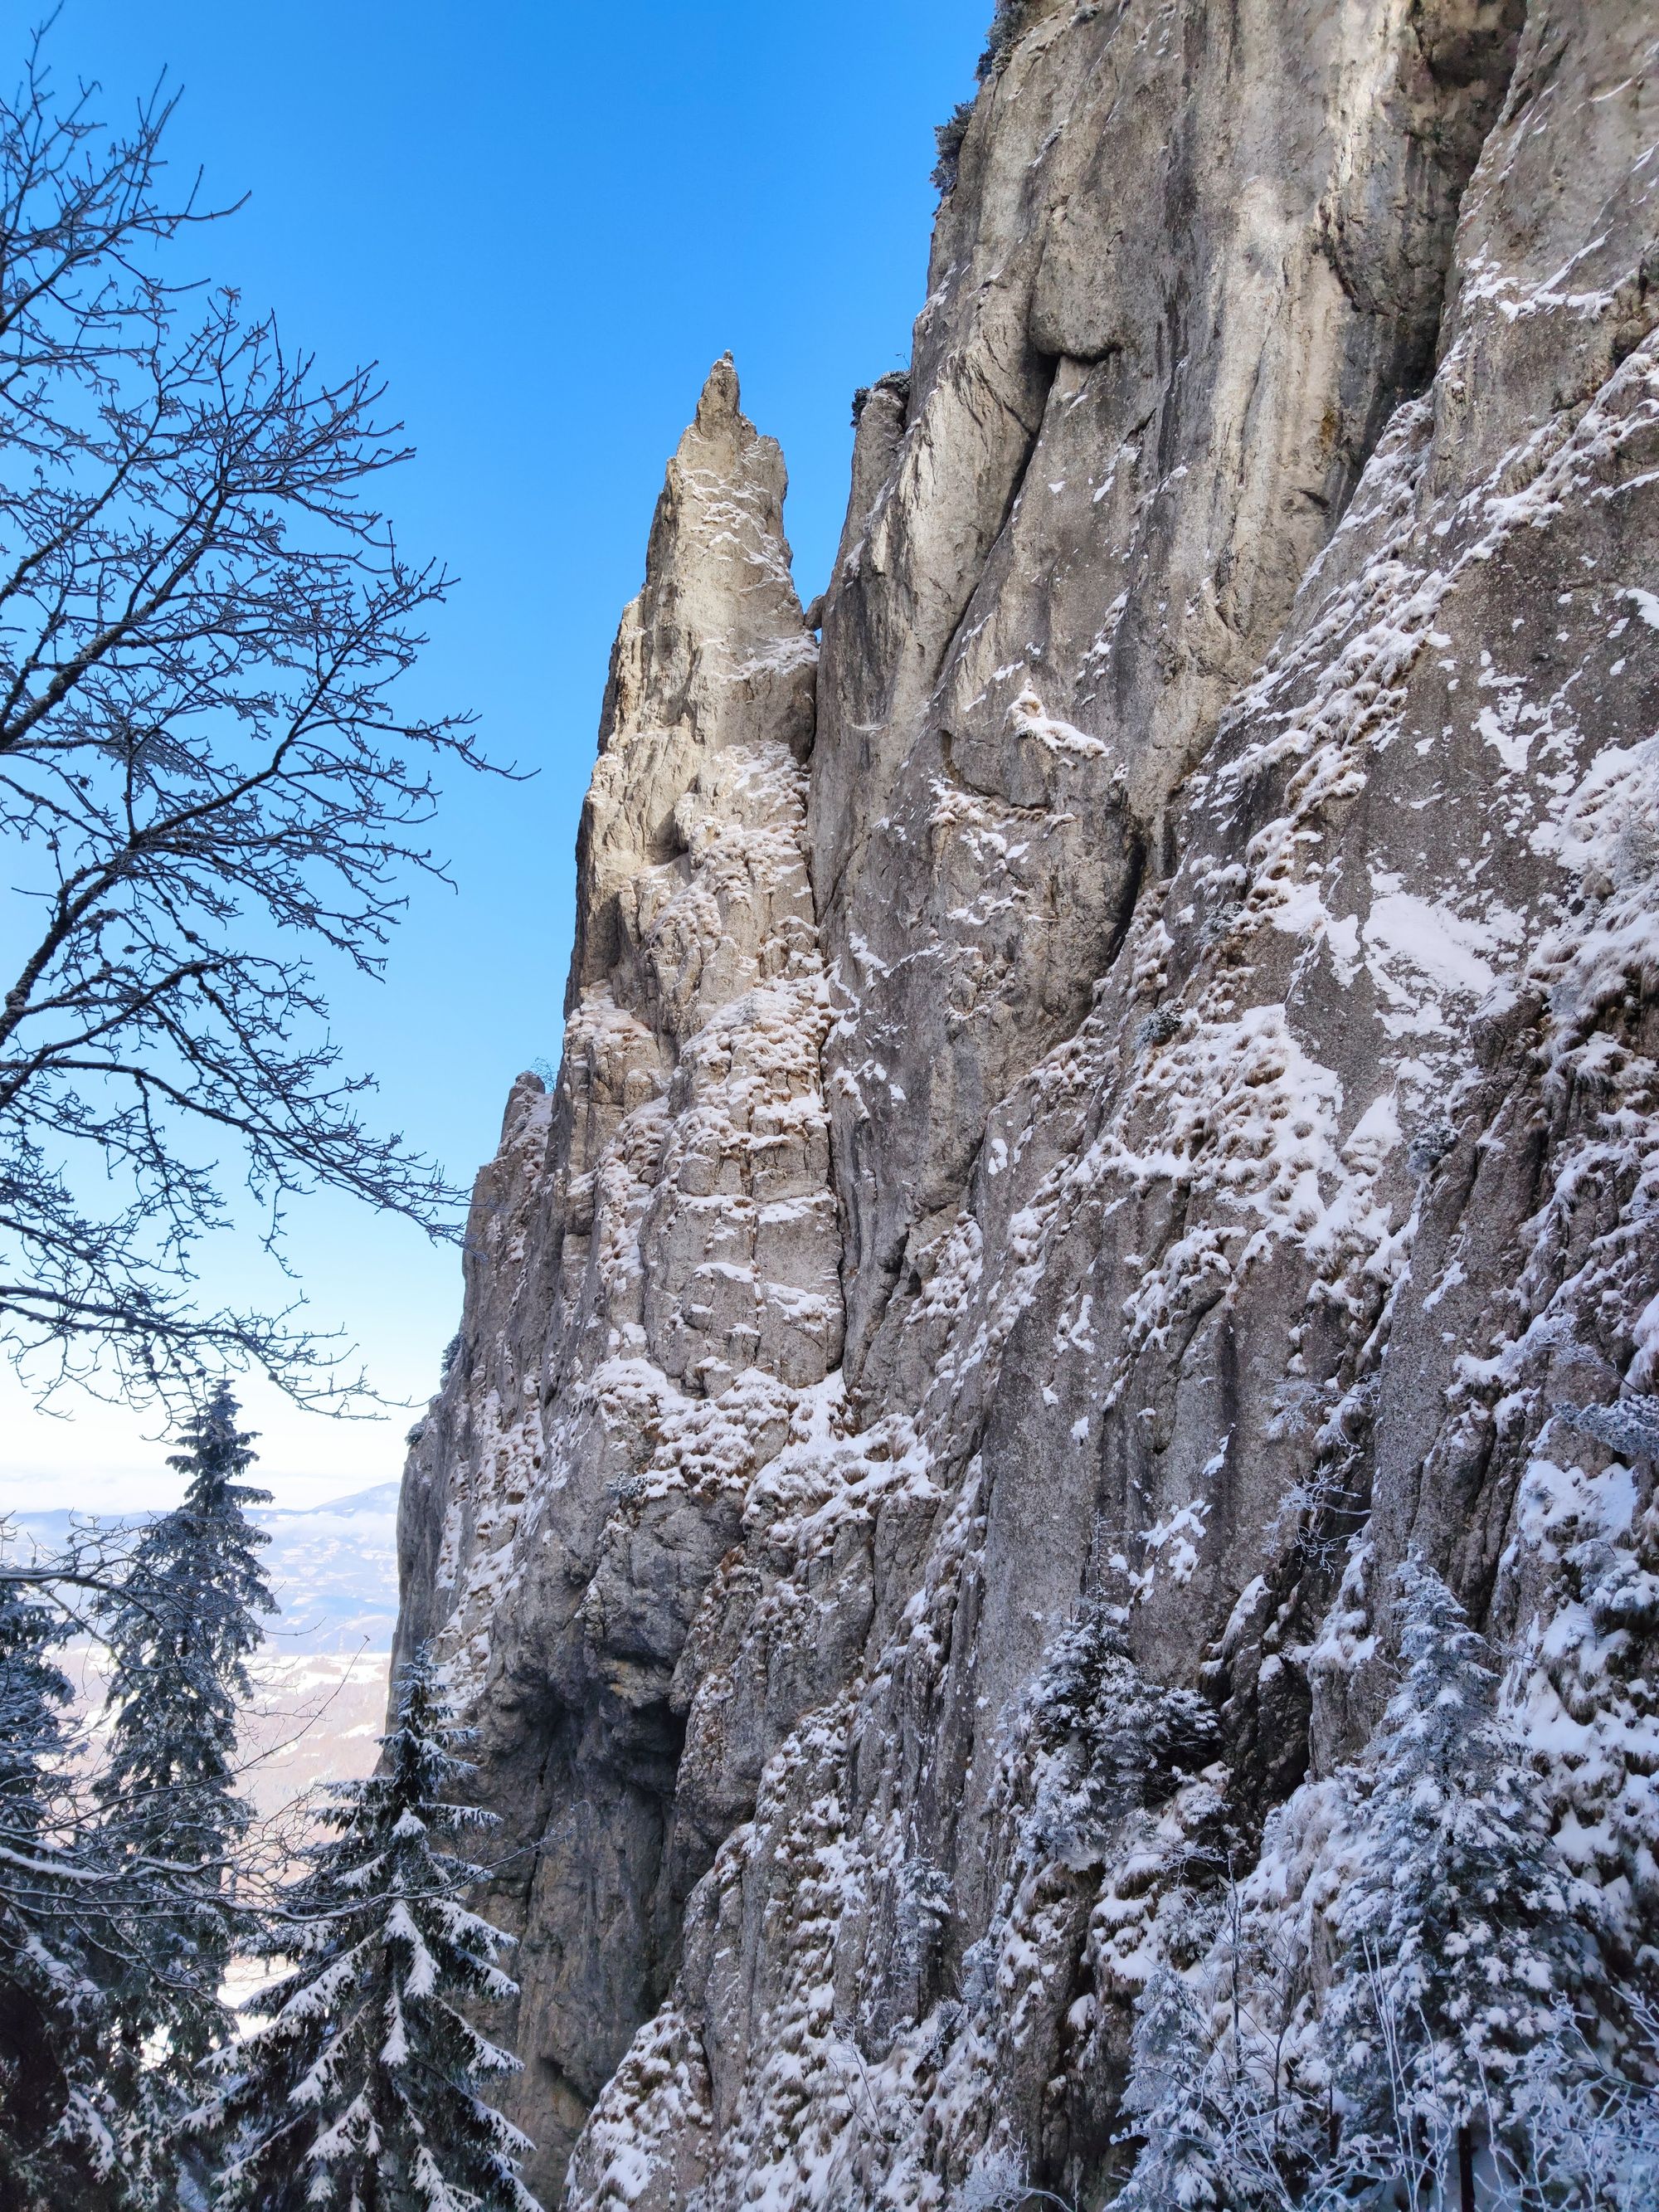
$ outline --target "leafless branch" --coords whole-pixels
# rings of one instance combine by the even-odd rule
[[[95,120],[93,87],[58,99],[37,38],[15,94],[0,103],[0,851],[7,864],[10,979],[0,998],[0,1345],[43,1393],[69,1376],[179,1407],[210,1368],[254,1364],[303,1401],[349,1408],[362,1385],[292,1307],[277,1314],[204,1310],[195,1287],[201,1241],[233,1224],[237,1182],[261,1210],[268,1246],[279,1252],[286,1202],[319,1188],[342,1191],[441,1237],[456,1234],[461,1198],[434,1166],[363,1117],[372,1079],[348,1068],[330,1032],[320,962],[377,975],[412,880],[444,874],[427,841],[442,767],[486,769],[470,716],[407,711],[402,692],[451,579],[441,565],[408,560],[375,496],[378,479],[409,453],[372,368],[331,378],[228,292],[172,280],[166,251],[183,230],[227,213],[167,191],[161,147],[174,97],[160,85],[125,132]]]

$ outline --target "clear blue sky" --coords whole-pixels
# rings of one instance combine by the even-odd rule
[[[473,783],[453,790],[439,828],[458,892],[418,887],[382,986],[336,990],[337,1028],[352,1058],[380,1077],[383,1115],[464,1179],[493,1147],[507,1085],[521,1066],[556,1056],[571,926],[574,836],[616,617],[639,584],[646,533],[664,466],[714,357],[734,351],[750,415],[782,441],[792,478],[787,519],[803,599],[822,588],[842,517],[853,388],[903,362],[925,289],[933,125],[969,91],[993,0],[638,0],[626,8],[558,0],[67,0],[52,46],[60,76],[97,76],[115,115],[165,67],[185,92],[170,143],[178,171],[204,167],[209,193],[249,204],[191,252],[330,364],[378,359],[418,453],[386,491],[407,545],[442,556],[462,579],[416,680],[432,701],[475,708],[493,751],[538,772],[528,786]],[[423,1397],[459,1310],[458,1259],[341,1202],[295,1212],[294,1249],[316,1317],[347,1328],[383,1389]],[[0,1389],[0,1504],[147,1503],[168,1492],[149,1423],[82,1406],[71,1421],[44,1421]],[[298,1504],[395,1474],[407,1419],[348,1426],[296,1417],[250,1392],[278,1492]],[[211,1258],[206,1295],[236,1297],[261,1285],[252,1261],[230,1250]],[[31,15],[11,4],[0,18],[9,73]]]

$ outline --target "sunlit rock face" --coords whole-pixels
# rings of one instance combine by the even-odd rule
[[[1659,1563],[1652,1492],[1659,1306],[1659,102],[1651,12],[1634,1],[1144,6],[1028,3],[1009,9],[939,217],[912,367],[861,400],[850,509],[817,648],[790,582],[778,449],[750,428],[722,362],[674,459],[617,648],[580,847],[577,946],[557,1087],[521,1079],[475,1201],[462,1335],[412,1453],[402,1514],[404,1646],[435,1632],[481,1728],[479,1791],[526,1843],[495,1902],[521,1937],[514,2115],[539,2142],[535,2182],[586,2207],[989,2203],[988,2176],[1012,2170],[1085,2207],[1111,2187],[1133,1999],[1175,1943],[1182,1872],[1218,1846],[1303,1942],[1340,1861],[1330,1777],[1362,1747],[1390,1686],[1392,1571],[1419,1551],[1503,1647],[1556,1827],[1603,1897],[1613,1960],[1654,1936],[1659,1815],[1638,1753],[1654,1612],[1629,1596]],[[1200,1692],[1214,1717],[1207,1764],[1101,1819],[1062,1818],[1079,1654],[1105,1623],[1150,1682]]]
[[[671,466],[651,534],[645,586],[619,629],[580,842],[578,929],[561,1074],[550,1096],[533,1075],[514,1088],[497,1158],[479,1178],[468,1239],[466,1310],[442,1391],[415,1441],[404,1497],[404,1650],[440,1626],[459,1686],[480,1717],[484,1793],[507,1814],[509,1845],[542,1839],[506,1881],[525,1990],[516,2035],[531,2062],[520,2091],[549,2170],[556,2172],[582,2118],[672,1977],[684,1899],[733,1822],[714,1775],[699,1796],[682,1756],[689,1693],[678,1668],[711,1577],[736,1542],[755,1478],[788,1438],[818,1422],[841,1353],[839,1240],[819,1066],[830,1011],[806,861],[805,809],[817,651],[791,581],[781,453],[744,418],[730,361],[717,364]]]

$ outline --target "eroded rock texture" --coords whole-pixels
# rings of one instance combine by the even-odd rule
[[[680,1775],[687,1698],[675,1672],[707,1584],[734,1541],[757,1472],[811,1420],[842,1346],[839,1244],[818,1063],[830,1012],[805,854],[816,652],[789,575],[781,455],[744,419],[730,361],[717,364],[672,463],[652,530],[645,587],[619,628],[580,844],[580,901],[562,1066],[552,1096],[531,1075],[514,1088],[497,1158],[479,1178],[468,1242],[466,1312],[442,1390],[416,1440],[404,1491],[404,1648],[441,1624],[461,1689],[479,1708],[489,1795],[507,1811],[511,1843],[549,1838],[521,1867],[511,1905],[521,1936],[526,2104],[551,2171],[647,2011],[668,1986],[684,1898],[733,1821],[724,1800],[694,1801]]]
[[[1156,1959],[1197,1939],[1182,1893],[1229,1851],[1253,1912],[1282,1927],[1316,2012],[1320,1915],[1343,1849],[1331,1777],[1363,1745],[1389,1690],[1392,1570],[1413,1548],[1439,1567],[1504,1651],[1563,1846],[1605,1900],[1603,1943],[1626,1960],[1659,1933],[1651,1738],[1659,1316],[1659,109],[1654,21],[1638,0],[1253,0],[1242,7],[1025,3],[1007,9],[939,222],[911,370],[863,398],[848,518],[816,654],[787,574],[781,462],[718,366],[667,477],[641,597],[623,620],[582,840],[578,946],[557,1090],[521,1080],[476,1202],[462,1338],[412,1455],[404,1510],[406,1640],[439,1630],[483,1728],[481,1794],[541,1848],[501,1904],[523,1936],[516,2115],[541,2144],[536,2180],[585,2208],[945,2203],[1000,2159],[1082,2207],[1110,2191],[1132,2002]],[[1142,1680],[1201,1692],[1214,1733],[1129,1803],[1089,1792],[1077,1717],[1103,1628],[1121,1630]]]

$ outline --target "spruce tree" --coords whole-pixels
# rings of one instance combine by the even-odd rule
[[[8,2207],[65,2206],[80,2202],[114,2163],[113,2141],[96,2083],[97,2049],[106,2020],[104,1992],[88,1969],[88,1929],[105,1911],[98,1868],[89,1865],[64,1771],[64,1711],[70,1686],[50,1655],[58,1628],[53,1616],[0,1571],[0,2203]]]
[[[1132,2044],[1131,2075],[1123,2103],[1143,2143],[1132,2175],[1114,2203],[1120,2212],[1218,2212],[1228,2204],[1224,2120],[1206,2082],[1212,2045],[1196,1996],[1183,1977],[1165,1962],[1158,1964],[1138,2002]]]
[[[1113,2212],[1284,2212],[1306,2203],[1324,2153],[1324,2115],[1286,2048],[1300,2004],[1293,1989],[1301,1974],[1298,1958],[1275,1960],[1246,1934],[1249,1923],[1237,1891],[1195,1979],[1180,1972],[1165,1959],[1155,1967],[1138,2002],[1124,2111],[1133,2116],[1143,2148]]]
[[[264,1634],[258,1617],[276,1609],[256,1554],[269,1538],[248,1521],[246,1510],[270,1495],[239,1480],[257,1456],[237,1425],[238,1402],[222,1382],[184,1431],[185,1448],[167,1462],[188,1479],[182,1503],[149,1524],[134,1549],[121,1591],[104,1604],[113,1667],[107,1702],[114,1715],[106,1764],[94,1790],[105,1810],[106,1849],[128,1870],[143,1905],[112,1959],[126,2051],[135,2066],[139,2045],[161,2030],[173,2059],[188,2064],[223,2039],[227,2018],[218,1996],[233,1947],[236,1915],[228,1872],[251,1814],[237,1787],[238,1712],[252,1692],[246,1663]]]
[[[1341,2165],[1384,2185],[1392,2179],[1445,2202],[1472,2202],[1474,2164],[1486,2128],[1508,2125],[1514,2082],[1528,2052],[1558,2032],[1564,2002],[1595,1976],[1595,1954],[1529,1781],[1524,1748],[1498,1712],[1498,1680],[1482,1640],[1443,1582],[1413,1560],[1401,1568],[1399,1614],[1404,1676],[1367,1753],[1355,1868],[1335,1910],[1341,1950],[1325,2010],[1334,2077],[1348,2112]]]
[[[1038,1848],[1078,1869],[1097,1861],[1118,1821],[1132,1809],[1161,1805],[1216,1754],[1219,1734],[1214,1710],[1198,1692],[1151,1682],[1134,1663],[1121,1629],[1093,1607],[1063,1632],[1031,1693],[1030,1729],[1039,1763],[1029,1832]]]
[[[262,2024],[218,2060],[224,2084],[201,2123],[222,2151],[216,2208],[235,2212],[540,2212],[517,2174],[528,2141],[484,2100],[483,2084],[520,2064],[465,2019],[456,2002],[500,2002],[517,1991],[492,1960],[510,1939],[461,1901],[486,1871],[441,1847],[443,1840],[493,1822],[495,1817],[453,1798],[472,1771],[456,1748],[465,1740],[430,1656],[423,1651],[399,1674],[393,1725],[375,1777],[331,1786],[321,1822],[332,1834],[307,1850],[307,1864],[255,1953],[287,1961],[288,1970],[247,2007]]]

